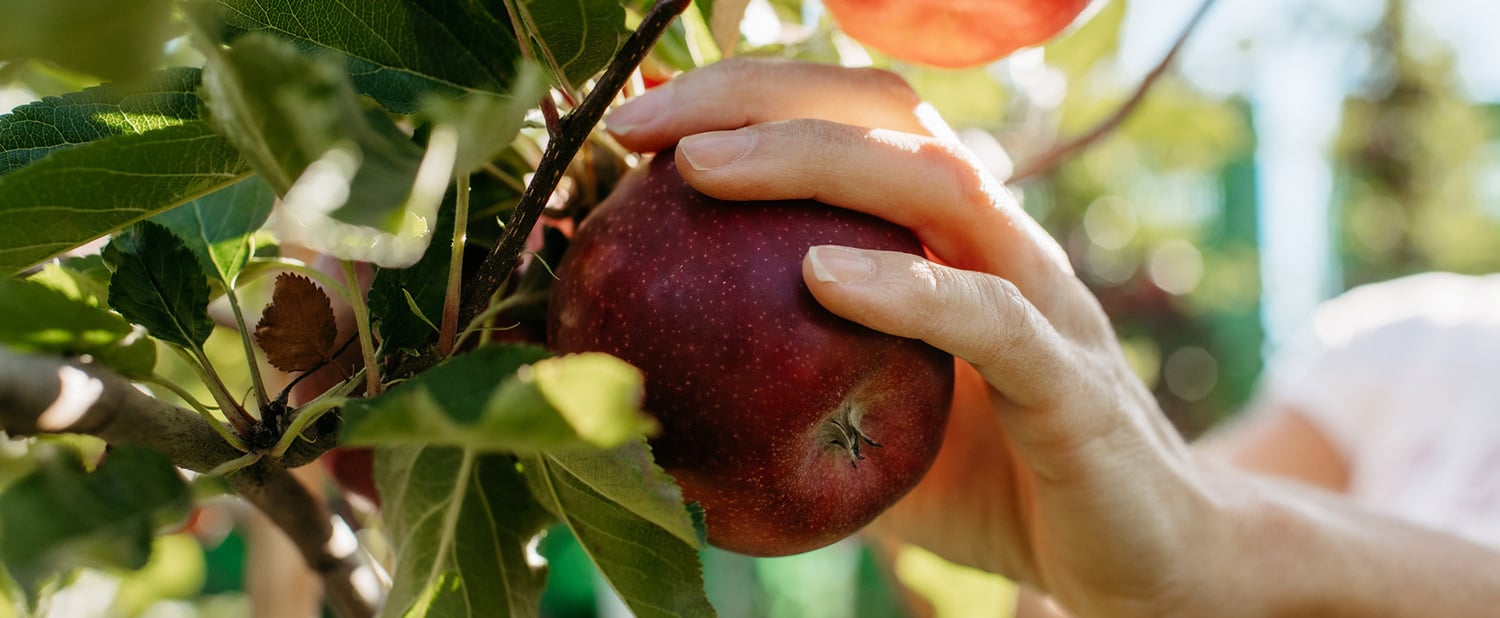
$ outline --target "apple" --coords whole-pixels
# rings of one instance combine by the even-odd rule
[[[898,59],[945,68],[962,68],[997,60],[1021,48],[1043,43],[1070,25],[1087,7],[1090,0],[824,0],[824,5],[847,35],[871,47]]]
[[[772,202],[727,202],[709,197],[690,187],[678,173],[671,150],[656,154],[645,173],[632,173],[585,219],[560,263],[549,305],[549,344],[557,354],[602,350],[641,368],[645,377],[645,408],[658,419],[663,430],[650,441],[657,462],[678,481],[687,500],[699,503],[705,511],[708,541],[721,548],[755,556],[787,555],[823,547],[858,531],[918,483],[936,456],[945,426],[954,380],[952,357],[920,341],[883,334],[835,316],[814,300],[803,280],[801,263],[811,245],[832,244],[922,254],[923,247],[910,230],[871,216],[807,200]]]

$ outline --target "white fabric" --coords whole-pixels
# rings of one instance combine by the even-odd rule
[[[1307,329],[1279,352],[1267,369],[1267,396],[1288,403],[1309,416],[1344,454],[1351,468],[1351,496],[1375,508],[1500,548],[1500,274],[1480,277],[1430,273],[1357,288],[1325,304],[1316,313]]]

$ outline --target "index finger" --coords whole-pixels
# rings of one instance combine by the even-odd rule
[[[879,69],[852,69],[838,66],[790,61],[731,59],[688,72],[622,105],[606,119],[606,126],[622,145],[638,151],[656,151],[670,147],[682,137],[707,131],[733,129],[760,123],[797,118],[827,120],[850,125],[945,137],[949,130],[901,77]]]

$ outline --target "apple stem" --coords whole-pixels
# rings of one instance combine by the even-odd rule
[[[854,406],[847,403],[840,407],[839,413],[826,421],[831,435],[828,444],[844,449],[849,456],[851,467],[857,469],[857,462],[867,458],[861,452],[861,442],[872,447],[881,448],[882,444],[876,442],[863,432],[859,425],[859,420],[863,415],[859,413]]]

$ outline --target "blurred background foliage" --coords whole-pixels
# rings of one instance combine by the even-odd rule
[[[1478,2],[1394,0],[1221,0],[1176,64],[1161,78],[1123,124],[1056,168],[1013,184],[1024,204],[1063,244],[1080,276],[1096,292],[1115,323],[1135,368],[1185,435],[1195,436],[1236,413],[1252,395],[1263,357],[1310,304],[1281,309],[1272,297],[1299,288],[1324,298],[1355,285],[1433,269],[1474,273],[1500,270],[1500,89],[1465,75],[1460,66],[1500,65],[1500,46],[1491,35],[1452,37],[1438,27],[1473,10],[1498,13]],[[753,0],[736,53],[886,67],[901,74],[944,115],[996,175],[1003,177],[1115,112],[1169,46],[1198,0],[1153,4],[1115,0],[1100,5],[1091,19],[1041,49],[1027,50],[989,66],[960,71],[933,70],[886,59],[839,34],[813,0]],[[1000,578],[956,567],[921,551],[871,547],[849,541],[810,554],[764,561],[710,550],[703,555],[709,593],[724,617],[988,616],[1006,614],[1015,590]],[[162,537],[152,565],[137,573],[80,574],[44,613],[59,616],[246,616],[242,573],[247,543],[240,509],[220,505],[201,510],[189,533]],[[558,618],[626,615],[564,530],[556,530],[538,548],[553,565],[543,613]],[[1315,145],[1306,186],[1270,182],[1283,151],[1266,147],[1286,142],[1286,100],[1310,91],[1331,92],[1322,117],[1308,103],[1309,126],[1332,137]],[[0,109],[83,87],[90,79],[44,63],[0,65]],[[700,15],[693,11],[685,25],[675,25],[649,64],[682,68],[718,58]],[[1322,88],[1329,73],[1276,74],[1288,65],[1260,61],[1311,40],[1335,49],[1338,84]],[[1301,258],[1272,272],[1276,240],[1311,239]],[[1281,204],[1267,195],[1275,185],[1277,195],[1304,195],[1312,206],[1290,217],[1267,215]],[[0,487],[24,470],[24,459],[0,442]],[[174,41],[167,51],[169,63],[195,63],[192,53]],[[1253,23],[1224,25],[1252,13],[1269,16]],[[99,595],[115,600],[102,609],[85,603]],[[1423,6],[1448,22],[1418,15]]]

